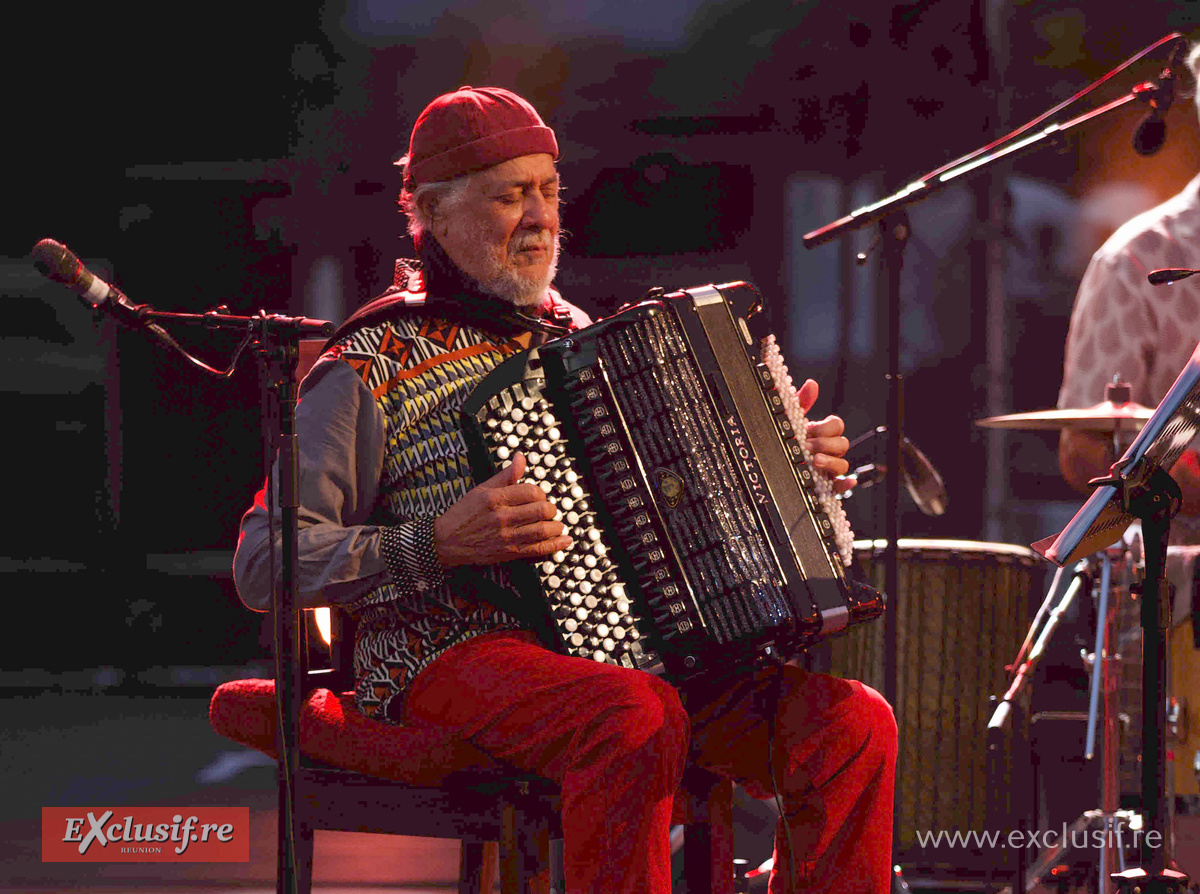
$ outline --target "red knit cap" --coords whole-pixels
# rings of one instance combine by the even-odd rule
[[[414,125],[405,167],[405,186],[410,189],[417,184],[442,181],[481,170],[519,156],[547,153],[557,157],[558,149],[554,134],[528,102],[506,89],[493,87],[477,88],[465,86],[434,99],[421,114]]]

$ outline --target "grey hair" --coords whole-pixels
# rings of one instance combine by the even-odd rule
[[[466,194],[466,190],[474,175],[468,174],[446,181],[441,181],[419,184],[412,190],[405,189],[400,193],[398,203],[407,218],[407,232],[419,244],[423,236],[432,226],[436,218],[451,210],[462,201]]]
[[[1198,114],[1200,114],[1200,42],[1196,42],[1190,50],[1186,58],[1186,63],[1193,76],[1194,88],[1194,98],[1197,108]]]

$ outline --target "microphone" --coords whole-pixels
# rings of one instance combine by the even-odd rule
[[[85,303],[92,308],[109,310],[127,321],[140,325],[145,323],[138,306],[132,304],[124,294],[89,271],[75,254],[64,245],[51,239],[43,239],[35,245],[32,252],[34,265],[38,271],[48,278],[65,286],[80,295]]]
[[[1166,141],[1167,127],[1164,117],[1173,102],[1175,75],[1175,71],[1179,66],[1185,42],[1181,40],[1176,43],[1165,68],[1160,75],[1158,86],[1147,83],[1134,90],[1138,93],[1149,93],[1149,111],[1136,128],[1132,141],[1134,151],[1143,156],[1150,156],[1159,151]]]
[[[1166,283],[1171,283],[1188,277],[1200,272],[1200,270],[1184,268],[1162,268],[1151,271],[1147,276],[1148,282],[1154,285],[1158,285]]]
[[[85,304],[94,309],[111,312],[122,322],[132,326],[145,328],[172,346],[177,347],[167,332],[160,326],[149,319],[148,313],[155,313],[151,307],[134,304],[118,289],[91,273],[74,253],[60,243],[51,239],[43,239],[35,245],[32,252],[34,265],[44,276],[67,287],[81,296]],[[266,315],[261,313],[256,318],[230,317],[226,322],[230,327],[242,328],[253,319],[270,325],[274,330],[304,336],[331,335],[335,325],[328,321],[278,315]],[[204,315],[205,324],[212,328],[220,328],[228,310],[223,308]]]

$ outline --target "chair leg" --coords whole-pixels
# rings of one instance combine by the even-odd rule
[[[502,839],[500,843],[501,894],[550,894],[551,889],[550,830],[546,821],[530,821],[529,814],[511,801],[506,800],[502,806]]]
[[[525,894],[522,879],[522,856],[518,847],[517,808],[511,801],[505,800],[501,808],[501,839],[499,843],[500,853],[501,894]]]
[[[688,796],[691,801],[691,820],[684,828],[684,873],[689,894],[734,894],[733,866],[734,850],[732,811],[732,798],[733,784],[729,779],[713,776],[705,777],[698,776],[685,780]]]
[[[497,846],[495,842],[470,841],[465,840],[461,842],[459,881],[458,888],[459,894],[490,894],[495,880],[494,865],[497,854]]]
[[[297,831],[296,852],[296,862],[297,894],[311,894],[314,856],[314,830],[301,824]]]
[[[556,894],[562,894],[566,891],[565,878],[565,868],[563,846],[563,840],[559,838],[550,838],[548,844],[549,866],[550,870],[549,879],[550,890]]]
[[[282,810],[280,812],[278,831],[277,880],[276,886],[277,894],[311,894],[313,857],[314,852],[313,829],[305,825],[293,816],[293,824],[290,829]]]
[[[492,894],[493,888],[497,881],[499,864],[499,843],[494,841],[484,842],[483,859],[483,872],[481,878],[480,891],[484,894]]]
[[[546,822],[527,825],[524,836],[525,865],[528,866],[530,894],[551,894],[551,862],[549,828]]]

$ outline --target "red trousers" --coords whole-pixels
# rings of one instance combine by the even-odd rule
[[[562,788],[565,874],[569,894],[631,892],[670,893],[669,827],[673,799],[689,749],[695,763],[734,779],[759,799],[772,795],[762,691],[776,682],[779,688],[771,751],[785,811],[775,839],[775,863],[769,891],[887,892],[890,884],[893,790],[897,727],[887,702],[870,687],[789,666],[765,671],[685,709],[675,689],[653,675],[552,653],[523,632],[481,635],[451,648],[418,675],[406,697],[405,722],[434,725],[466,738],[490,755],[558,782]],[[793,867],[783,826],[786,821],[798,856]]]

